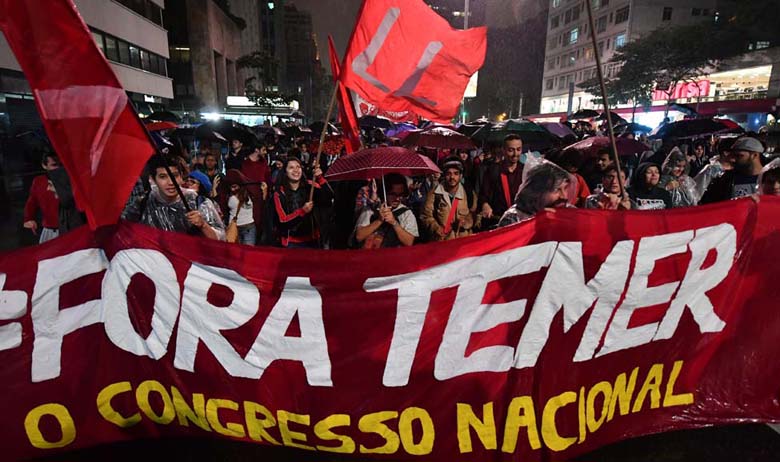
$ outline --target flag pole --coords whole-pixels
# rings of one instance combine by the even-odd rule
[[[597,74],[601,92],[604,109],[604,113],[606,116],[613,159],[617,171],[621,197],[625,197],[625,190],[623,181],[621,181],[622,173],[618,154],[614,129],[609,108],[609,104],[601,63],[601,59],[597,43],[596,32],[593,14],[593,10],[591,0],[586,0],[588,19],[591,39],[595,57]]]
[[[339,83],[337,80],[334,85],[334,89],[330,100],[326,118],[323,125],[314,164],[316,169],[319,165],[320,159],[330,119],[331,118],[338,92],[339,87]],[[313,201],[314,187],[311,187],[309,195],[309,202]]]

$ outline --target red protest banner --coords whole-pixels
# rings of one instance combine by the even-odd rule
[[[345,252],[262,249],[225,244],[125,223],[94,233],[84,228],[44,245],[0,256],[0,356],[4,423],[0,449],[8,459],[30,458],[120,440],[181,435],[214,435],[266,444],[397,460],[459,461],[564,460],[611,442],[653,432],[747,421],[780,421],[777,300],[780,292],[773,270],[780,256],[776,224],[780,216],[780,200],[761,198],[666,212],[621,212],[561,210],[518,225],[474,237],[411,248]]]
[[[340,65],[339,60],[332,37],[329,34],[328,39],[329,55],[332,73],[339,92],[339,117],[344,137],[346,141],[345,145],[347,153],[351,153],[359,151],[362,145],[360,137],[360,128],[354,106],[348,90],[339,80],[340,70]]]
[[[484,27],[461,31],[453,29],[446,21],[421,0],[366,0],[363,4],[351,39],[340,75],[345,86],[357,92],[366,100],[388,112],[412,111],[433,121],[448,123],[455,116],[470,78],[483,65],[487,44],[487,33]]]
[[[47,134],[69,175],[78,206],[83,209],[92,228],[116,223],[131,190],[146,162],[154,150],[121,85],[95,43],[86,25],[71,0],[0,0],[0,26],[30,85]]]

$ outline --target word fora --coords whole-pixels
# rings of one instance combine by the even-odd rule
[[[128,381],[113,383],[103,388],[96,397],[97,409],[104,420],[121,428],[133,427],[145,419],[160,425],[192,426],[227,437],[302,449],[336,453],[395,454],[400,450],[409,455],[427,455],[433,451],[436,432],[433,418],[424,408],[409,407],[399,411],[376,411],[356,417],[347,414],[333,414],[318,419],[309,414],[301,414],[279,409],[274,412],[260,403],[209,397],[199,392],[186,397],[176,386],[167,387],[155,380],[147,380],[134,387]],[[579,391],[565,391],[550,398],[537,408],[531,396],[516,396],[508,404],[503,428],[497,425],[493,402],[484,403],[480,413],[469,403],[456,403],[458,449],[460,453],[499,449],[505,453],[515,453],[521,440],[530,450],[540,450],[542,445],[557,452],[584,442],[588,434],[597,432],[601,426],[619,416],[642,412],[649,400],[649,410],[693,404],[692,393],[675,394],[675,385],[684,361],[676,361],[667,374],[663,364],[654,364],[647,371],[643,379],[639,379],[639,368],[619,374],[613,382],[602,381],[589,388],[581,387]],[[76,426],[67,408],[57,403],[48,403],[32,409],[25,418],[25,430],[31,444],[36,448],[47,449],[66,447],[76,439]],[[43,416],[55,417],[60,430],[46,432],[61,435],[57,441],[53,435],[43,435],[40,422]],[[578,421],[578,434],[562,434],[557,422]],[[116,405],[120,397],[127,394],[134,397],[133,404]]]
[[[573,361],[580,362],[673,336],[686,307],[702,333],[720,332],[725,326],[706,293],[723,282],[733,265],[736,252],[736,231],[730,224],[641,238],[637,244],[630,240],[617,242],[590,282],[585,279],[581,242],[544,242],[489,255],[464,258],[417,272],[365,280],[364,289],[368,292],[397,291],[397,315],[383,378],[384,386],[407,385],[433,291],[454,287],[458,289],[434,363],[434,378],[444,380],[472,372],[501,372],[534,366],[549,337],[554,318],[562,311],[564,333],[591,311]],[[209,266],[193,262],[180,289],[173,265],[164,254],[156,250],[130,249],[118,252],[110,262],[101,249],[87,249],[39,262],[30,312],[34,336],[31,376],[34,383],[59,377],[63,337],[86,326],[102,323],[109,341],[124,351],[158,360],[165,355],[178,318],[174,368],[194,372],[196,353],[201,342],[231,376],[259,379],[272,362],[281,359],[302,362],[309,385],[333,386],[321,295],[306,277],[288,277],[282,292],[248,353],[243,358],[221,333],[244,326],[259,310],[260,289],[232,269]],[[536,272],[545,267],[547,271],[516,347],[505,345],[487,346],[465,354],[472,334],[520,320],[525,314],[527,298],[499,304],[481,304],[490,282]],[[134,275],[144,274],[156,284],[151,333],[145,339],[134,330],[128,309],[127,290]],[[104,271],[101,299],[60,310],[59,287],[79,278]],[[657,260],[689,252],[691,257],[682,280],[648,287],[648,280]],[[5,290],[0,319],[17,319],[26,313],[26,292]],[[637,309],[669,303],[662,321],[629,328],[631,316]],[[22,345],[21,322],[0,326],[0,348],[7,349]],[[228,307],[215,307],[206,297],[213,285],[225,286],[234,293]],[[292,337],[284,335],[297,315],[301,336]],[[713,251],[714,262],[704,265]]]

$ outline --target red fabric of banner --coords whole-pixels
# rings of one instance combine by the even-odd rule
[[[342,82],[367,100],[386,111],[401,112],[410,110],[433,121],[448,123],[456,114],[470,77],[481,67],[485,59],[487,39],[486,28],[482,27],[462,31],[453,29],[448,23],[421,0],[372,0],[364,2],[348,49],[341,74]]]
[[[339,97],[339,117],[344,135],[347,141],[345,145],[347,153],[357,152],[362,146],[360,138],[360,129],[355,110],[349,92],[339,80],[340,70],[339,60],[332,37],[329,34],[328,38],[329,52],[331,67],[335,83],[338,87]]]
[[[359,459],[450,461],[566,460],[618,440],[656,432],[753,421],[780,422],[780,346],[776,265],[780,258],[780,200],[764,198],[757,204],[748,199],[667,212],[616,212],[564,209],[497,231],[436,244],[369,251],[301,251],[231,245],[124,223],[92,232],[84,228],[40,246],[0,255],[0,381],[5,388],[0,398],[4,421],[0,450],[7,460],[30,459],[115,441],[170,436],[216,437],[347,454]]]
[[[32,89],[37,106],[51,143],[69,174],[77,205],[85,211],[91,228],[116,223],[129,194],[143,167],[154,150],[130,104],[127,95],[95,43],[88,29],[71,0],[0,0],[0,26]]]

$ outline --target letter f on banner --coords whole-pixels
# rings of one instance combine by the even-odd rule
[[[345,68],[341,76],[342,83],[357,92],[363,98],[386,111],[400,112],[411,111],[436,121],[447,122],[455,116],[469,79],[483,64],[486,50],[486,29],[482,28],[459,31],[451,28],[448,23],[420,0],[365,0],[347,52]]]

